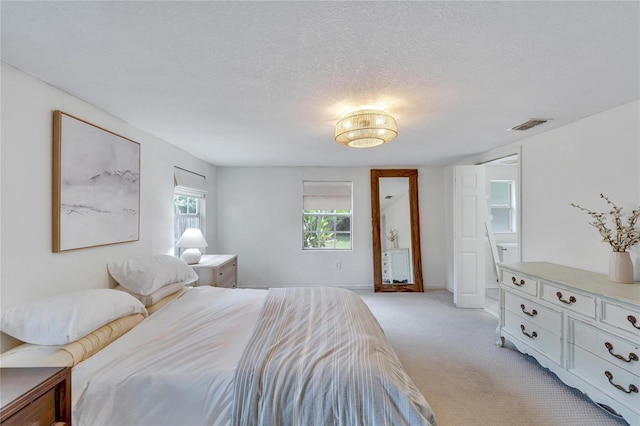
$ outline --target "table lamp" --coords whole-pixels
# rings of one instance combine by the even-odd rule
[[[196,228],[187,228],[177,242],[176,247],[185,249],[180,258],[188,264],[195,264],[199,263],[201,256],[200,247],[207,247],[208,245],[200,229]]]

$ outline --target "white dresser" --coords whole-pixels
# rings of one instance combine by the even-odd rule
[[[197,285],[207,285],[220,287],[237,288],[237,255],[203,255],[199,263],[190,265],[199,276]]]
[[[383,284],[404,283],[409,283],[413,281],[411,273],[410,257],[408,248],[398,248],[396,249],[390,249],[382,251],[382,276]]]
[[[565,383],[582,391],[594,401],[623,417],[630,425],[640,425],[640,283],[630,284],[611,283],[605,275],[543,262],[525,262],[520,263],[501,263],[500,317],[497,332],[499,345],[504,345],[505,338],[515,345],[519,351],[535,357],[540,364],[552,371]]]

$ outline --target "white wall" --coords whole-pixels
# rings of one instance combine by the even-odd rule
[[[173,254],[173,169],[175,165],[206,175],[209,189],[207,197],[207,240],[215,243],[216,215],[216,194],[215,167],[84,102],[10,67],[2,65],[1,86],[2,93],[1,172],[2,215],[1,220],[1,272],[0,291],[2,308],[42,297],[79,289],[107,287],[111,285],[106,267],[108,261],[162,253]],[[52,135],[53,111],[58,109],[141,143],[141,176],[140,237],[139,241],[52,254]],[[8,336],[2,335],[2,349],[13,344]],[[209,248],[209,252],[217,250],[214,243]]]
[[[598,197],[601,192],[629,212],[640,205],[640,165],[638,153],[640,149],[640,100],[632,103],[604,112],[556,130],[546,137],[542,135],[532,138],[523,148],[523,205],[522,252],[523,260],[546,260],[603,273],[608,271],[610,246],[602,241],[596,229],[589,225],[590,219],[588,215],[570,206],[571,201],[597,211],[609,211],[607,205]],[[632,251],[636,280],[640,279],[639,246]]]
[[[522,205],[521,244],[523,261],[546,261],[607,274],[610,249],[609,245],[602,242],[597,230],[589,225],[589,217],[584,213],[570,206],[571,201],[597,211],[608,211],[605,204],[599,198],[600,192],[608,196],[628,213],[640,204],[640,101],[635,101],[546,132],[524,139],[518,143],[469,158],[459,164],[475,164],[521,151],[521,187]],[[447,219],[447,288],[452,290],[452,222]],[[634,264],[635,281],[640,280],[640,249],[637,245],[631,253]],[[452,188],[452,165],[445,172],[445,188]],[[448,217],[452,214],[452,199],[449,194],[445,203]]]
[[[349,288],[373,288],[370,191],[370,168],[283,167],[265,168],[241,167],[218,167],[219,244],[222,252],[238,254],[238,279],[240,287],[297,286],[339,286]],[[303,180],[332,180],[353,182],[353,251],[302,251],[302,184]],[[442,207],[442,168],[419,168],[419,191],[423,268],[425,287],[444,288],[444,270],[441,255],[444,241]],[[336,260],[342,263],[340,271],[335,268]]]

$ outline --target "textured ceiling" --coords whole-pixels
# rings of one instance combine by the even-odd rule
[[[524,138],[640,98],[640,3],[636,2],[224,2],[19,2],[1,1],[1,61],[37,77],[215,165],[272,166],[381,166],[442,165]],[[366,150],[347,148],[333,142],[334,125],[346,107],[383,102],[397,118],[400,135],[389,144]],[[553,118],[551,122],[522,133],[504,130],[532,118]]]

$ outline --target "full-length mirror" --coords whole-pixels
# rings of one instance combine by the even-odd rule
[[[418,171],[414,169],[371,169],[372,238],[373,242],[374,286],[376,291],[423,291],[418,201]]]

